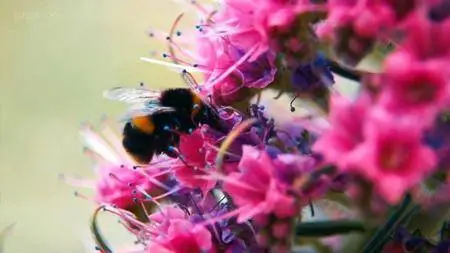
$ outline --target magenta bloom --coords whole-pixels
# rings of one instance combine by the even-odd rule
[[[386,79],[379,100],[379,104],[387,109],[400,114],[408,114],[425,123],[432,123],[437,112],[441,110],[449,93],[449,87],[448,83],[449,79],[448,74],[442,71],[438,66],[416,61],[406,52],[399,52],[393,54],[387,59],[385,64],[386,72]]]
[[[207,229],[202,226],[197,226],[186,220],[173,220],[168,229],[167,239],[161,244],[175,253],[198,253],[209,252],[212,248],[211,234]]]
[[[104,164],[102,165],[98,165],[96,170],[98,171],[99,176],[96,182],[96,200],[101,203],[106,203],[117,206],[117,207],[126,209],[135,204],[133,200],[136,199],[146,199],[142,192],[136,191],[137,188],[151,195],[156,194],[161,192],[161,189],[154,185],[146,176],[139,172],[132,169],[132,167],[123,167],[120,165]],[[152,169],[147,171],[148,176],[159,171]]]
[[[365,128],[364,135],[365,141],[357,147],[349,159],[349,169],[352,171],[361,175],[374,184],[376,191],[387,201],[392,204],[398,203],[406,191],[421,182],[434,168],[436,164],[436,159],[435,155],[431,149],[422,143],[422,133],[421,128],[414,127],[415,121],[411,121],[406,118],[401,119],[395,118],[384,111],[378,110],[372,114]]]
[[[404,1],[378,0],[374,1],[344,0],[327,0],[328,12],[328,17],[321,25],[317,27],[316,31],[321,38],[326,38],[331,39],[336,52],[343,60],[352,64],[358,63],[365,55],[371,51],[377,39],[385,39],[398,24],[403,17],[411,10],[402,7],[412,5],[413,0],[406,3]]]
[[[176,178],[183,186],[191,188],[199,188],[205,193],[214,187],[217,181],[211,180],[206,180],[198,177],[206,175],[206,170],[212,170],[214,164],[216,152],[208,145],[213,145],[213,143],[206,143],[207,138],[203,134],[201,128],[197,128],[191,135],[181,135],[179,149],[181,154],[184,158],[185,162],[179,161],[178,164],[174,168],[174,174]]]
[[[132,161],[127,155],[124,150],[108,143],[114,144],[120,142],[119,137],[113,134],[112,130],[108,128],[103,129],[103,133],[107,133],[106,138],[102,136],[89,127],[85,127],[80,131],[86,146],[86,150],[94,159],[97,178],[94,185],[95,191],[95,200],[100,203],[104,203],[117,206],[117,207],[126,209],[134,205],[134,199],[145,199],[144,193],[152,195],[161,193],[162,188],[154,184],[165,180],[166,176],[160,173],[162,168],[149,166],[138,170],[134,169]],[[155,177],[151,175],[160,174]],[[153,181],[148,179],[153,177]]]
[[[149,216],[149,220],[155,224],[157,224],[158,230],[163,231],[161,232],[167,233],[168,230],[170,226],[172,220],[181,219],[186,219],[186,214],[179,208],[172,206],[165,206],[162,211],[153,213]]]
[[[342,96],[336,95],[331,98],[329,120],[331,126],[317,141],[313,146],[313,150],[323,155],[325,162],[337,165],[340,169],[346,169],[346,166],[349,155],[353,152],[356,147],[364,141],[363,129],[367,116],[371,109],[372,103],[371,99],[368,94],[361,94],[357,100],[353,102]]]
[[[275,178],[276,168],[268,154],[260,151],[250,146],[243,146],[243,156],[239,164],[240,172],[229,173],[229,179],[224,182],[224,188],[233,198],[234,202],[241,210],[238,217],[238,221],[243,222],[257,214],[268,214],[273,213],[280,218],[287,218],[296,215],[298,209],[293,197],[287,194],[287,188]]]
[[[225,37],[219,34],[214,34],[215,30],[215,26],[219,26],[221,24],[211,24],[211,28],[203,28],[213,34],[206,34],[197,41],[201,42],[202,47],[197,49],[203,60],[198,64],[206,70],[205,75],[206,82],[202,88],[202,92],[211,92],[216,103],[226,105],[236,101],[246,96],[246,90],[242,88],[264,88],[274,81],[277,70],[275,66],[275,53],[271,52],[264,53],[258,57],[253,61],[248,60],[253,52],[252,48],[247,48],[241,44],[233,44],[232,40],[233,36]]]
[[[398,51],[402,53],[407,53],[416,60],[425,61],[432,64],[442,64],[435,67],[443,67],[450,59],[450,49],[448,46],[450,42],[450,39],[448,35],[450,31],[450,19],[445,19],[440,22],[436,22],[429,17],[426,12],[422,11],[419,9],[410,16],[402,27],[406,35],[401,43]],[[438,1],[429,1],[437,3]],[[442,4],[447,0],[443,0]],[[448,7],[446,11],[448,12]]]
[[[156,226],[157,231],[154,231],[156,237],[153,239],[154,243],[148,248],[148,252],[192,253],[196,253],[211,252],[212,246],[211,235],[207,229],[202,226],[192,224],[191,222],[185,219],[186,217],[183,211],[174,207],[167,207],[159,213],[152,214],[149,218]]]

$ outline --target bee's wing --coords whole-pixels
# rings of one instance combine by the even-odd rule
[[[148,103],[152,101],[157,101],[162,93],[157,90],[152,90],[141,87],[139,88],[116,87],[111,89],[107,90],[103,93],[103,96],[109,99],[114,100],[121,101],[127,103],[135,103],[135,104],[139,103],[144,104]]]
[[[175,110],[174,108],[170,107],[166,107],[160,106],[157,104],[144,104],[140,103],[132,106],[129,109],[121,119],[121,121],[128,121],[135,117],[151,115],[155,113],[164,112],[174,112]]]

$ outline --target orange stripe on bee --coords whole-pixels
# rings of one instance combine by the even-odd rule
[[[133,118],[132,121],[133,126],[145,133],[150,134],[152,134],[153,133],[155,129],[155,125],[154,124],[149,116],[139,116]]]
[[[198,105],[195,107],[194,108],[192,112],[192,116],[193,116],[197,115],[200,111],[203,104],[202,100],[201,99],[196,93],[192,93],[193,98],[192,98],[193,100],[192,101],[194,105]]]

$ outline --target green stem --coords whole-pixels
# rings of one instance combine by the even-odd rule
[[[345,234],[355,232],[364,232],[366,228],[365,227],[362,222],[358,221],[348,220],[335,220],[333,221],[325,221],[309,222],[305,222],[299,223],[296,227],[296,235],[304,237],[319,237],[335,235],[340,234]]]
[[[91,230],[95,240],[98,250],[102,253],[111,253],[113,252],[107,244],[100,232],[100,231],[97,224],[97,218],[99,211],[103,209],[105,207],[101,206],[97,208],[94,213],[91,222]]]
[[[394,225],[398,222],[399,218],[403,215],[409,205],[411,201],[411,196],[408,194],[404,199],[402,203],[396,211],[392,213],[392,214],[384,225],[377,230],[370,240],[364,247],[361,252],[364,253],[369,253],[374,252],[374,249],[376,249],[380,242],[389,235],[390,231],[393,229]]]

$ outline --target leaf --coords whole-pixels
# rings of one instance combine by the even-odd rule
[[[358,221],[350,220],[335,220],[331,221],[327,221],[305,222],[299,223],[296,227],[296,235],[306,237],[319,237],[335,235],[344,234],[355,232],[364,232],[366,229],[362,222]]]
[[[105,207],[101,206],[97,208],[94,213],[91,222],[91,231],[94,237],[95,242],[97,247],[100,252],[105,253],[111,253],[113,252],[110,248],[105,240],[104,240],[102,235],[101,234],[97,224],[97,215],[100,213],[98,212],[104,208]]]
[[[4,228],[0,233],[0,253],[4,253],[4,244],[6,237],[8,237],[12,232],[15,225],[15,223],[12,223]]]

